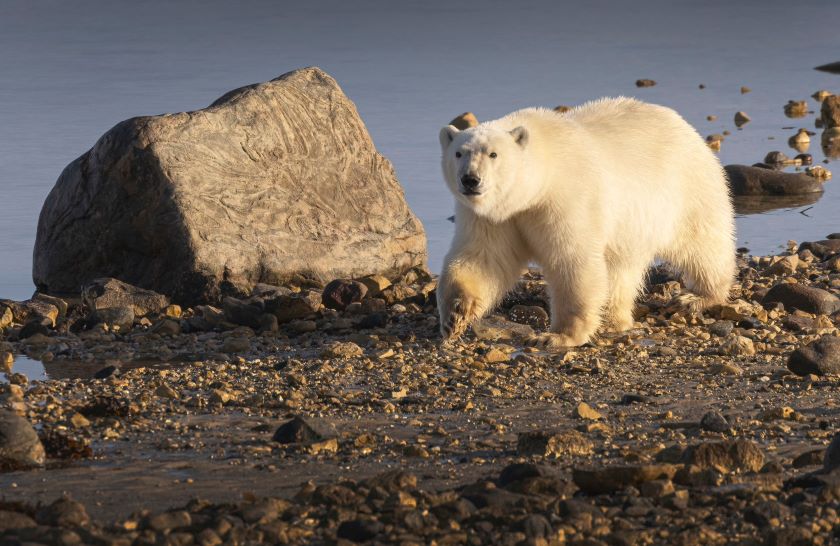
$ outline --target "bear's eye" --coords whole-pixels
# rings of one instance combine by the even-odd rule
[[[489,155],[490,158],[495,158],[497,157],[497,153],[495,152],[491,152]]]
[[[456,152],[455,155],[456,158],[461,158],[462,156],[461,152]]]

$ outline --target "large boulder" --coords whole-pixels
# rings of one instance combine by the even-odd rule
[[[725,166],[727,176],[732,194],[736,196],[781,195],[798,195],[823,192],[823,186],[816,178],[798,173],[787,173],[771,169],[734,164]]]
[[[40,291],[55,293],[76,293],[93,278],[110,277],[156,291],[186,303],[218,299],[223,284],[246,290],[259,282],[279,285],[301,276],[321,281],[376,273],[392,277],[427,262],[423,226],[408,207],[390,162],[378,153],[353,104],[329,75],[314,67],[286,73],[275,80],[231,91],[203,110],[129,119],[113,127],[86,153],[66,167],[45,202],[40,216],[34,254],[33,278]]]

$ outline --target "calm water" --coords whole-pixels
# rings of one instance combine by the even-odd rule
[[[576,104],[599,96],[625,94],[674,107],[704,134],[733,129],[720,154],[724,163],[754,163],[772,149],[787,150],[788,127],[813,127],[813,116],[800,120],[785,119],[781,106],[789,99],[804,99],[821,87],[840,93],[840,77],[811,70],[814,65],[840,60],[840,41],[836,29],[840,8],[837,0],[806,0],[795,3],[767,0],[718,0],[588,1],[576,7],[555,2],[359,2],[193,1],[138,0],[134,2],[2,0],[0,10],[0,297],[23,299],[31,295],[31,254],[40,205],[64,166],[89,148],[102,133],[125,117],[202,108],[230,89],[268,79],[300,66],[318,65],[335,77],[356,104],[380,151],[393,161],[410,203],[427,228],[432,268],[438,268],[451,236],[451,201],[439,177],[438,129],[455,115],[470,109],[481,119],[491,119],[523,106]],[[807,240],[838,230],[840,168],[834,163],[837,179],[828,183],[825,195],[802,215],[803,206],[738,219],[739,242],[758,254],[776,250],[789,239]],[[742,109],[754,119],[741,131],[734,131],[731,116]],[[639,77],[658,80],[657,87],[636,90],[634,83]],[[752,87],[752,93],[740,95],[740,85]],[[810,151],[821,161],[817,140]],[[706,122],[707,114],[719,115],[718,122]]]

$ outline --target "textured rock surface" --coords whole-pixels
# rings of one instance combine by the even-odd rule
[[[813,374],[821,376],[828,374],[840,374],[840,338],[832,336],[825,336],[807,345],[799,348],[792,353],[788,362],[788,368],[798,375],[802,376]]]
[[[823,185],[814,178],[803,174],[782,172],[770,169],[740,165],[727,165],[725,169],[732,193],[736,196],[759,195],[793,195],[823,192]]]
[[[45,460],[45,452],[42,444],[31,424],[25,419],[8,410],[0,410],[0,469],[21,469],[42,466]]]
[[[291,72],[271,81],[231,91],[201,111],[128,119],[109,130],[91,150],[66,167],[42,208],[34,253],[33,278],[40,290],[56,293],[73,292],[96,277],[113,277],[188,302],[217,298],[223,283],[248,288],[259,282],[282,284],[297,274],[324,281],[373,273],[393,276],[426,262],[425,238],[422,225],[409,209],[390,162],[378,153],[354,106],[331,77],[315,67]]]
[[[823,289],[796,283],[790,283],[782,282],[772,287],[762,299],[762,303],[766,305],[777,303],[782,303],[787,310],[798,309],[809,313],[824,314],[829,315],[840,310],[840,298]]]
[[[163,295],[147,290],[136,287],[112,278],[100,278],[86,284],[82,290],[82,300],[89,310],[96,312],[107,309],[114,308],[128,307],[132,309],[135,316],[141,317],[151,313],[158,313],[169,305],[168,299]]]

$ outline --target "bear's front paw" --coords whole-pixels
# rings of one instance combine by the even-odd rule
[[[525,344],[550,352],[557,352],[566,348],[582,345],[585,342],[580,342],[565,334],[545,333],[532,335],[525,340]]]
[[[441,334],[444,341],[455,339],[463,335],[473,318],[473,311],[475,307],[475,302],[466,298],[456,298],[451,303],[449,312],[443,319],[441,323]]]

